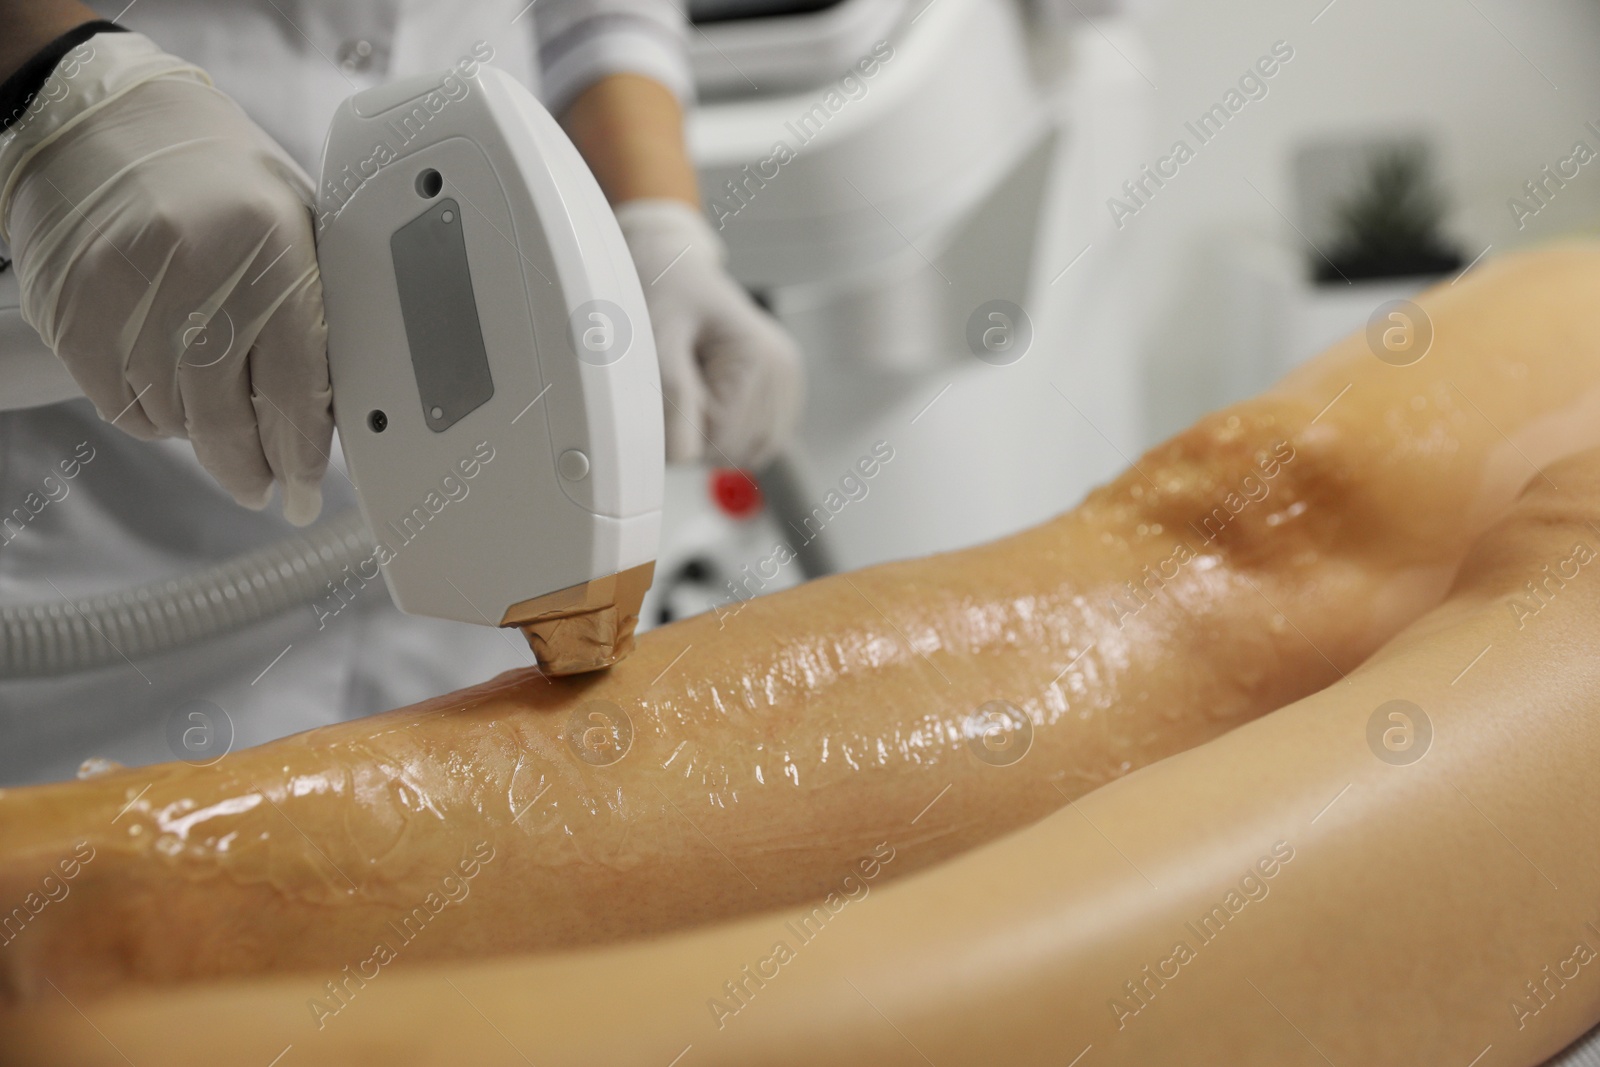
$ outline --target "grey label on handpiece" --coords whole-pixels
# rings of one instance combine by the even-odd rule
[[[446,197],[391,235],[391,249],[404,324],[424,418],[431,429],[440,433],[487,401],[494,391],[470,275],[460,207]]]

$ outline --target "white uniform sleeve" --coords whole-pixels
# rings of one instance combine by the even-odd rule
[[[551,113],[559,116],[583,90],[602,77],[618,73],[637,73],[662,83],[685,105],[693,99],[694,89],[687,53],[687,22],[683,11],[671,0],[541,0],[533,14],[539,54],[543,101]]]

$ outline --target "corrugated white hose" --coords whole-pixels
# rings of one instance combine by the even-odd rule
[[[80,671],[167,652],[271,618],[326,594],[328,583],[342,577],[344,567],[370,556],[374,542],[358,509],[354,509],[328,522],[275,543],[185,575],[86,598],[0,607],[0,678],[49,676]]]
[[[1543,1067],[1600,1067],[1600,1026],[1579,1039],[1562,1052],[1546,1063]]]

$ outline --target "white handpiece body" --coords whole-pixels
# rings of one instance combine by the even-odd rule
[[[475,76],[427,75],[356,94],[341,106],[330,127],[319,190],[318,255],[323,279],[335,413],[350,472],[371,530],[387,550],[379,561],[395,602],[407,612],[495,625],[523,622],[512,608],[654,563],[658,541],[664,472],[662,405],[656,356],[641,286],[614,216],[585,162],[553,119],[512,76],[484,66]]]

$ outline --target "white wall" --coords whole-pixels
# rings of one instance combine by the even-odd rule
[[[1600,4],[1589,0],[1334,0],[1208,0],[1131,0],[1129,7],[1143,25],[1150,54],[1129,53],[1150,79],[1146,156],[1128,161],[1127,178],[1185,133],[1182,124],[1215,103],[1241,73],[1279,39],[1291,42],[1296,56],[1270,82],[1267,97],[1250,103],[1120,230],[1106,224],[1105,240],[1122,244],[1143,264],[1147,317],[1138,325],[1150,403],[1145,432],[1152,442],[1234,396],[1242,387],[1216,371],[1239,324],[1228,322],[1219,266],[1230,249],[1249,239],[1276,241],[1298,253],[1306,248],[1274,207],[1293,214],[1290,163],[1295,147],[1307,137],[1413,127],[1431,130],[1455,204],[1452,226],[1469,259],[1491,243],[1493,254],[1588,227],[1600,216],[1600,161],[1591,164],[1520,232],[1505,202],[1545,165],[1567,155],[1578,138],[1600,151],[1600,137],[1582,127],[1600,118]]]

